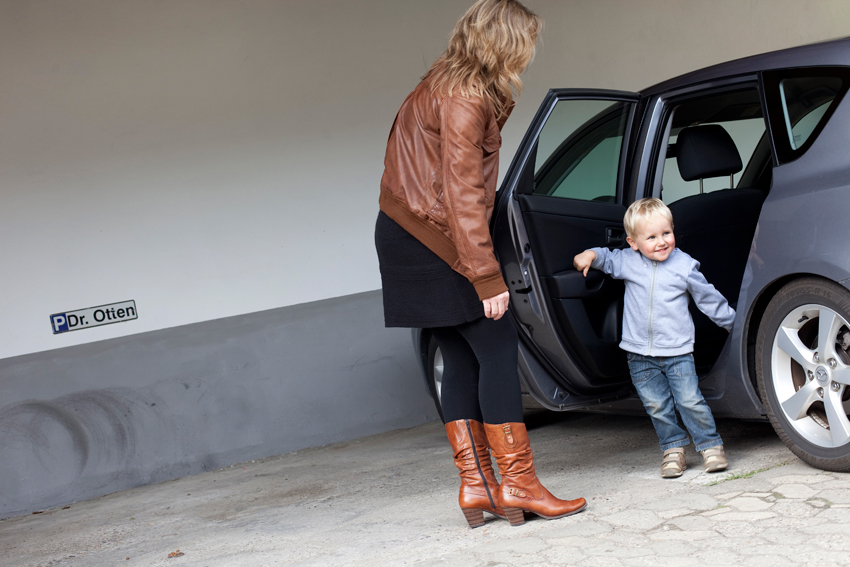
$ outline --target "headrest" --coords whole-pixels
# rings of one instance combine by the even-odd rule
[[[742,162],[734,142],[725,129],[720,125],[713,124],[709,125],[692,126],[684,129],[679,133],[676,144],[676,152],[678,168],[682,179],[686,181],[731,175],[738,172],[742,169]]]

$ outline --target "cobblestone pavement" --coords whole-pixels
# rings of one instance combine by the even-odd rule
[[[795,565],[850,565],[850,475],[813,470],[794,457],[780,442],[768,424],[718,420],[731,463],[728,472],[709,475],[702,471],[700,457],[689,448],[689,470],[679,480],[659,478],[660,452],[647,417],[539,413],[528,419],[539,477],[552,492],[564,498],[587,497],[590,506],[580,514],[552,522],[536,518],[517,528],[495,518],[479,529],[469,530],[456,502],[458,481],[442,426],[434,423],[411,429],[239,465],[191,477],[119,493],[43,513],[0,521],[0,566],[29,567],[144,565],[148,566],[267,566],[442,565],[456,566],[573,565],[580,566]]]

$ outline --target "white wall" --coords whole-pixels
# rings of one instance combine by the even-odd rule
[[[0,358],[371,290],[380,287],[372,236],[385,138],[399,103],[443,48],[452,24],[471,2],[467,0],[252,0],[244,3],[227,0],[0,0],[0,295]],[[673,0],[528,0],[528,4],[547,20],[539,57],[527,75],[527,89],[504,133],[503,168],[507,163],[547,88],[586,86],[634,90],[687,71],[724,60],[846,34],[850,4],[844,0],[716,0],[708,3]],[[136,300],[140,318],[136,321],[52,336],[49,314],[130,299]]]

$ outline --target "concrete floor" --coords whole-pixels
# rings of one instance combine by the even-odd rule
[[[805,466],[782,445],[768,424],[723,420],[717,422],[731,461],[728,472],[708,476],[701,470],[699,457],[689,448],[689,469],[681,479],[665,480],[658,475],[660,452],[648,418],[579,413],[557,414],[539,412],[527,418],[539,477],[552,492],[564,498],[586,497],[589,508],[577,516],[551,521],[536,518],[517,528],[495,518],[480,529],[470,530],[456,504],[458,481],[442,425],[438,423],[242,464],[188,478],[126,491],[42,513],[0,521],[0,567],[115,566],[253,566],[440,565],[463,566],[529,565],[805,565],[847,565],[850,557],[850,475],[824,472]]]

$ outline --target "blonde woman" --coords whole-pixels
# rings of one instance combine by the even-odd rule
[[[461,479],[459,503],[471,528],[484,525],[484,510],[518,525],[524,523],[524,510],[548,518],[559,518],[583,510],[585,499],[566,501],[553,497],[537,479],[522,413],[521,393],[517,371],[517,334],[506,314],[510,297],[493,250],[488,224],[493,208],[498,172],[500,132],[513,107],[514,91],[519,94],[522,84],[520,76],[534,56],[536,39],[542,27],[541,19],[516,0],[478,0],[456,24],[447,49],[403,103],[390,132],[380,193],[380,209],[375,236],[382,277],[385,321],[388,327],[427,327],[440,345],[445,364],[441,397],[446,429]],[[496,458],[503,481],[500,487],[491,468],[490,449]]]

